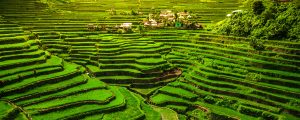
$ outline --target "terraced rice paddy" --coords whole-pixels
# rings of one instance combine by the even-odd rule
[[[187,0],[143,0],[139,1],[119,0],[92,0],[72,0],[72,2],[58,2],[53,5],[44,4],[37,0],[2,0],[0,4],[0,97],[0,119],[7,120],[18,119],[31,119],[35,120],[46,119],[64,119],[73,120],[77,119],[92,120],[104,119],[108,120],[115,119],[125,120],[129,119],[166,120],[202,119],[221,120],[253,120],[257,119],[272,120],[295,120],[300,119],[300,55],[300,42],[263,40],[267,50],[262,51],[254,50],[249,44],[250,39],[232,36],[222,36],[209,31],[209,27],[223,18],[231,11],[239,8],[240,4],[238,0]],[[165,9],[186,10],[192,11],[195,16],[192,20],[206,25],[207,29],[201,30],[149,29],[141,33],[137,32],[126,34],[114,34],[101,31],[91,31],[87,29],[87,24],[108,25],[114,25],[132,21],[134,27],[151,12]],[[130,12],[132,9],[140,9],[143,15],[119,15],[123,12]],[[109,15],[107,11],[113,8],[117,11],[117,15]]]

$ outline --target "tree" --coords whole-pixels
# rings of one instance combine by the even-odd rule
[[[300,28],[300,13],[299,9],[296,4],[292,2],[284,4],[277,4],[267,0],[262,0],[265,6],[265,10],[256,10],[260,9],[259,4],[263,7],[262,2],[252,1],[254,0],[248,0],[251,4],[251,8],[248,9],[254,12],[249,12],[246,9],[244,12],[236,14],[216,24],[215,30],[223,34],[240,36],[247,37],[255,37],[256,39],[283,40],[299,40],[300,36],[299,34]],[[264,47],[256,40],[251,43],[252,47],[258,50],[262,50]],[[254,13],[255,10],[260,12]],[[254,2],[258,2],[255,4]],[[260,13],[260,15],[256,15]]]
[[[174,17],[175,17],[175,21],[178,21],[178,17],[179,17],[177,12],[175,12]]]
[[[138,12],[137,12],[132,9],[131,11],[131,15],[138,15]]]
[[[254,13],[254,14],[259,15],[265,10],[265,7],[262,1],[255,1],[254,3],[253,1],[252,9]]]
[[[145,28],[141,25],[139,25],[138,28],[139,33],[142,34],[142,33],[144,29]]]
[[[2,16],[0,16],[0,21],[4,21],[4,17]]]
[[[263,43],[261,41],[254,38],[252,38],[250,42],[250,46],[254,48],[256,50],[261,51],[265,49],[265,47]]]

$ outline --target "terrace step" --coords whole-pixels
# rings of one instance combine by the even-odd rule
[[[30,48],[31,45],[36,45],[37,44],[36,41],[32,40],[22,43],[17,43],[9,45],[5,45],[4,43],[4,45],[0,45],[0,51],[4,51],[19,50],[26,49]]]
[[[42,118],[61,119],[68,119],[83,118],[101,113],[111,111],[117,111],[125,109],[126,107],[125,108],[126,103],[125,98],[121,92],[120,92],[118,87],[109,87],[109,90],[114,94],[115,98],[116,99],[112,99],[109,103],[101,105],[102,104],[86,104],[84,105],[71,108],[62,109],[59,113],[57,112],[52,112],[41,114],[35,114],[33,117],[33,118],[38,119]],[[69,111],[73,111],[74,112],[69,112]]]
[[[109,113],[110,114],[104,114],[103,118],[101,119],[105,120],[108,120],[114,117],[115,116],[121,116],[118,118],[123,119],[143,119],[145,116],[144,112],[140,109],[141,104],[138,98],[135,96],[129,91],[125,88],[119,88],[120,92],[122,93],[125,98],[126,102],[126,106],[132,106],[130,107],[126,107],[126,109],[121,111]],[[129,116],[128,113],[131,113]]]
[[[192,106],[192,102],[189,101],[184,99],[171,96],[161,93],[157,93],[157,94],[151,96],[150,99],[150,103],[161,106],[164,106],[168,104],[183,105],[185,105],[186,106],[191,104]]]
[[[70,95],[69,95],[64,98],[57,99],[53,99],[48,101],[41,102],[30,106],[25,107],[25,109],[32,112],[32,114],[42,114],[49,113],[55,111],[59,111],[62,109],[69,109],[74,107],[81,106],[87,104],[105,105],[106,104],[110,102],[115,96],[114,97],[113,93],[108,90],[99,89],[95,89],[93,90],[87,90],[86,92],[78,94]]]
[[[43,84],[47,84],[54,83],[64,80],[64,78],[70,78],[74,77],[82,72],[78,69],[76,69],[80,67],[79,66],[70,64],[69,63],[65,63],[65,67],[68,67],[72,70],[68,70],[68,69],[61,72],[55,73],[50,76],[48,75],[43,75],[32,78],[26,79],[17,83],[16,83],[12,85],[8,85],[1,88],[0,89],[0,93],[2,96],[5,95],[12,94],[16,94],[22,92],[28,91],[30,89],[28,88],[36,87]]]
[[[159,91],[160,93],[167,94],[178,97],[179,98],[187,99],[188,100],[192,101],[196,100],[196,99],[198,96],[194,94],[189,91],[183,90],[185,89],[176,88],[168,86],[166,86],[159,89]]]
[[[85,76],[78,76],[71,79],[68,79],[64,81],[53,84],[45,85],[43,85],[34,89],[23,93],[12,95],[5,96],[5,98],[9,99],[14,102],[17,102],[17,104],[22,103],[27,100],[27,101],[31,99],[42,98],[42,96],[47,96],[50,94],[54,94],[61,91],[68,90],[74,87],[81,86],[79,85],[85,84],[89,81],[83,77]],[[31,104],[34,103],[38,103],[36,102],[31,102]],[[26,104],[27,107],[30,104]],[[24,106],[24,105],[25,104],[21,105]]]
[[[19,115],[20,112],[18,108],[10,103],[9,101],[4,100],[0,100],[0,106],[1,106],[0,110],[1,116],[0,114],[0,119],[15,119],[18,117],[15,115]]]
[[[1,61],[14,60],[24,58],[36,58],[42,56],[46,55],[45,54],[45,52],[41,50],[37,50],[39,51],[30,52],[19,54],[8,55],[2,56],[0,58]]]
[[[107,87],[104,83],[94,79],[87,79],[89,78],[84,75],[80,75],[82,76],[77,76],[73,78],[62,81],[57,83],[45,85],[38,87],[40,88],[47,88],[45,90],[37,93],[34,92],[37,90],[30,91],[20,94],[19,94],[12,96],[7,97],[11,99],[16,102],[17,102],[18,105],[23,106],[30,106],[41,102],[48,101],[54,99],[60,99],[64,98],[69,95],[84,93],[84,92],[97,89],[106,89]],[[48,88],[50,86],[56,86],[53,88]],[[29,98],[34,97],[33,99],[29,99]],[[34,93],[35,94],[30,94],[30,93]],[[46,94],[48,95],[43,95],[42,94]],[[49,93],[53,93],[52,94],[48,94]],[[38,95],[42,95],[41,97]],[[39,96],[39,97],[35,97],[37,96]]]
[[[0,74],[0,78],[3,77],[9,76],[11,75],[20,73],[28,71],[33,71],[34,69],[38,70],[39,69],[51,67],[61,67],[62,59],[61,59],[57,57],[52,56],[52,57],[49,58],[51,59],[47,59],[47,61],[45,63],[41,64],[37,64],[34,66],[24,66],[10,69],[6,70],[2,70]]]
[[[38,50],[38,46],[30,46],[28,49],[26,48],[18,50],[19,49],[15,50],[12,50],[0,51],[0,55],[3,56],[7,56],[8,54],[8,56],[16,54],[23,54],[29,52],[33,52]]]
[[[5,70],[18,67],[22,66],[31,65],[38,63],[44,63],[46,61],[45,56],[40,56],[37,58],[33,58],[27,59],[29,58],[14,60],[7,60],[7,61],[2,63],[2,65],[0,62],[0,69]]]
[[[21,37],[4,37],[0,38],[0,42],[1,44],[0,45],[8,44],[12,44],[16,43],[25,42],[25,37],[23,36],[19,36]]]

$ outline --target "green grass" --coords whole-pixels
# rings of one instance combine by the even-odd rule
[[[51,119],[56,119],[61,118],[59,119],[65,118],[74,119],[78,117],[87,117],[87,115],[85,114],[92,113],[92,115],[99,113],[99,112],[107,110],[121,107],[125,105],[126,104],[124,96],[122,94],[117,87],[110,87],[110,89],[114,94],[116,97],[117,98],[108,103],[103,105],[90,104],[84,105],[77,107],[70,108],[63,110],[52,112],[51,112],[47,114],[39,115],[34,116],[35,119],[41,119],[45,118],[50,120]]]
[[[136,97],[125,88],[119,88],[120,92],[124,95],[126,102],[126,106],[125,110],[120,111],[111,113],[105,114],[102,119],[106,120],[117,119],[123,120],[124,119],[137,119],[145,115],[144,114],[140,108],[141,103],[140,102],[138,98]]]
[[[158,87],[146,88],[129,88],[144,96],[149,96],[150,95],[158,89],[161,87],[159,85]]]
[[[159,89],[159,91],[160,91],[172,94],[177,96],[180,97],[187,99],[193,99],[197,97],[198,96],[194,94],[189,91],[179,88],[172,87],[168,86],[166,86]]]
[[[98,120],[103,118],[104,114],[98,114],[96,115],[90,116],[83,119],[84,120]]]
[[[0,90],[3,92],[9,91],[15,89],[21,88],[27,85],[33,84],[35,82],[39,82],[41,80],[48,80],[61,77],[68,75],[73,74],[77,72],[77,69],[75,68],[79,67],[78,65],[67,63],[65,63],[65,70],[61,72],[56,73],[49,75],[42,75],[34,78],[26,79],[25,81],[19,82],[15,84],[6,86],[1,88]]]
[[[9,110],[13,109],[14,107],[7,102],[1,100],[0,103],[1,109],[0,107],[0,111],[1,115],[0,113],[0,118],[3,118],[8,114]]]
[[[35,104],[31,106],[26,107],[25,109],[29,110],[34,109],[41,109],[48,108],[65,105],[65,104],[69,104],[74,102],[95,101],[94,105],[98,103],[101,104],[107,101],[112,97],[113,97],[113,93],[108,90],[92,90],[94,91],[89,91],[85,93],[76,94],[71,96],[71,95],[66,97],[62,99],[56,99],[49,101],[44,102],[36,104]]]
[[[208,108],[210,112],[215,113],[220,115],[224,115],[228,116],[235,117],[239,118],[243,120],[253,120],[257,119],[257,118],[250,116],[239,113],[231,109],[226,108],[213,105],[200,102],[196,102],[195,104],[200,105],[200,106]]]
[[[186,111],[188,108],[188,106],[178,105],[174,105],[170,104],[165,106],[171,109],[176,111],[177,112],[182,113],[186,112]]]
[[[178,114],[174,111],[170,109],[165,107],[161,107],[155,106],[152,105],[151,107],[156,111],[160,113],[162,118],[162,120],[178,120]]]
[[[191,111],[188,111],[187,115],[188,113],[188,117],[189,116],[196,119],[209,119],[207,117],[207,113],[206,113],[200,109],[195,109]]]
[[[25,114],[21,113],[22,114],[18,114],[15,119],[16,120],[27,120],[28,119]]]
[[[161,120],[162,119],[161,116],[160,112],[154,110],[154,108],[153,108],[149,105],[143,102],[141,103],[141,107],[145,114],[146,118],[146,120]]]
[[[27,120],[27,116],[21,111],[18,110],[20,109],[16,107],[18,106],[13,105],[11,102],[3,100],[0,100],[0,107],[1,105],[0,112],[0,119],[6,120],[7,119],[23,120]]]
[[[24,97],[29,96],[32,94],[44,93],[45,92],[58,90],[71,85],[74,84],[82,82],[85,82],[84,76],[79,76],[75,77],[71,79],[64,81],[53,84],[46,85],[38,87],[36,87],[36,88],[29,91],[18,94],[15,94],[10,96],[6,96],[5,98],[12,99],[16,99]]]
[[[159,93],[157,94],[156,94],[150,98],[151,102],[158,105],[163,104],[168,104],[168,102],[174,102],[185,105],[187,104],[191,104],[191,102],[187,100],[180,98],[164,94]]]
[[[94,79],[89,79],[86,84],[78,85],[77,87],[73,87],[63,91],[59,91],[55,93],[49,95],[39,96],[41,97],[31,99],[18,102],[18,104],[23,105],[30,104],[35,102],[47,100],[48,98],[52,98],[61,97],[59,96],[66,97],[63,95],[67,95],[73,93],[79,92],[85,89],[87,90],[91,89],[100,88],[105,89],[107,87],[106,84],[98,80]],[[65,86],[67,85],[62,83],[56,83],[59,84],[63,84]],[[48,86],[43,86],[46,87],[50,87]],[[67,82],[69,82],[68,80]],[[58,88],[57,86],[56,88]],[[72,79],[71,80],[72,82]]]
[[[161,58],[144,58],[142,59],[137,59],[137,62],[144,63],[160,63],[165,61]]]

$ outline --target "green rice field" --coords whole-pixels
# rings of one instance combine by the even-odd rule
[[[0,0],[0,120],[140,120],[300,120],[300,41],[262,40],[266,49],[260,52],[249,45],[250,39],[246,37],[228,36],[218,34],[212,30],[216,23],[226,18],[227,14],[234,10],[243,9],[242,0]],[[149,13],[156,13],[162,10],[189,11],[193,17],[189,20],[201,23],[205,28],[194,30],[178,29],[173,27],[137,29]],[[115,33],[97,30],[89,30],[88,25],[104,26],[108,29],[123,23],[132,23],[133,33]],[[138,15],[130,14],[135,10],[139,11]],[[110,14],[112,10],[116,14]]]

